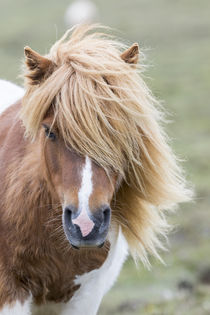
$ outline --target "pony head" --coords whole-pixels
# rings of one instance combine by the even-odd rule
[[[26,93],[22,101],[21,118],[28,136],[37,144],[43,154],[44,171],[43,173],[52,193],[62,205],[63,228],[68,239],[73,246],[101,246],[105,240],[110,227],[120,225],[128,242],[133,257],[139,256],[146,263],[148,251],[158,256],[156,248],[162,246],[158,237],[159,234],[165,235],[168,226],[161,210],[171,208],[178,202],[189,200],[190,192],[186,189],[182,172],[167,142],[167,138],[161,126],[163,116],[159,105],[139,74],[137,63],[139,55],[138,45],[134,44],[129,48],[106,34],[95,30],[95,26],[82,25],[72,29],[53,45],[48,55],[43,57],[28,47],[25,48],[26,62],[25,81]]]

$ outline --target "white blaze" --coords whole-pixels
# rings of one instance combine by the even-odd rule
[[[85,160],[85,164],[82,173],[82,181],[80,189],[78,194],[79,204],[79,210],[80,214],[77,218],[72,220],[73,223],[78,225],[80,228],[83,237],[87,236],[92,230],[94,226],[94,223],[90,218],[88,214],[89,210],[89,199],[91,195],[93,189],[92,178],[92,163],[89,157],[86,156]]]

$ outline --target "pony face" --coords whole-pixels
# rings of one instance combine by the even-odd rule
[[[103,246],[109,229],[111,216],[111,209],[110,205],[115,191],[119,183],[118,176],[114,172],[106,171],[87,156],[83,157],[70,148],[68,148],[56,128],[51,129],[52,119],[47,119],[43,121],[41,133],[44,145],[45,159],[46,168],[48,171],[48,180],[59,199],[63,211],[62,218],[63,227],[66,237],[73,247],[78,248],[82,247]]]

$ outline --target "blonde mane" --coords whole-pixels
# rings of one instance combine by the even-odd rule
[[[161,210],[172,208],[176,203],[188,200],[190,196],[190,190],[186,189],[182,171],[168,144],[168,140],[161,126],[163,119],[163,114],[157,101],[152,95],[139,73],[138,68],[125,62],[120,56],[125,45],[105,34],[95,30],[95,26],[80,26],[69,31],[58,41],[54,44],[46,57],[52,61],[53,68],[47,78],[38,85],[31,85],[30,74],[27,70],[25,76],[26,93],[22,102],[21,116],[27,135],[35,139],[41,124],[49,109],[53,108],[56,127],[67,145],[83,155],[87,155],[104,168],[116,172],[122,176],[123,182],[113,202],[113,217],[121,225],[130,247],[131,252],[135,258],[139,256],[147,264],[147,252],[158,256],[157,248],[162,246],[157,235],[162,234],[164,236],[168,227]]]

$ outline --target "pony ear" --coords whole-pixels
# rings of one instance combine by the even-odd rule
[[[121,58],[127,63],[132,64],[137,64],[139,57],[139,47],[137,43],[134,43],[133,45],[126,50],[121,54]]]
[[[30,48],[31,47],[26,46],[24,49],[25,57],[26,57],[25,61],[28,71],[25,75],[29,80],[29,83],[33,85],[39,84],[42,80],[47,78],[52,72],[54,64],[51,60],[42,56]]]

